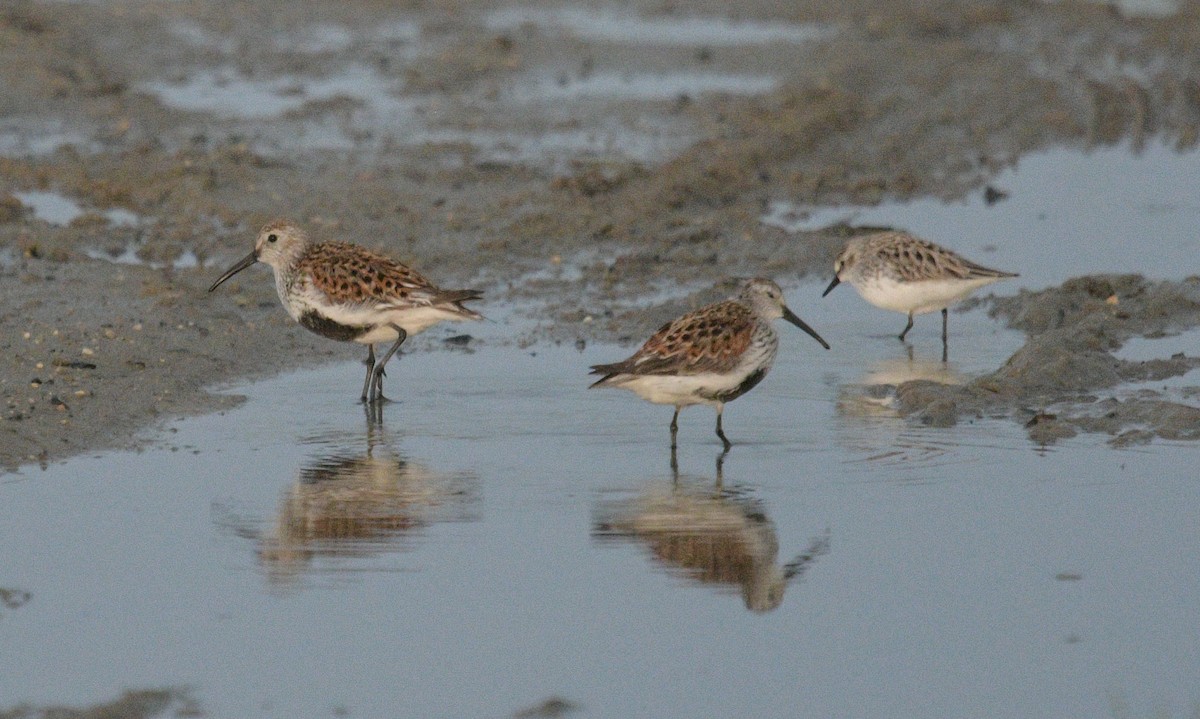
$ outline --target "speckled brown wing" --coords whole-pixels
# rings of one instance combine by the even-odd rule
[[[429,303],[439,292],[438,288],[417,272],[392,259],[348,243],[331,242],[312,245],[297,263],[297,273],[308,277],[313,287],[323,293],[334,303],[384,304],[397,300]]]
[[[592,366],[592,373],[605,375],[597,384],[617,374],[652,375],[690,375],[709,372],[725,373],[736,367],[741,356],[749,348],[754,332],[755,319],[748,307],[730,300],[701,308],[682,316],[660,328],[635,354],[622,362]]]
[[[988,268],[969,261],[951,250],[905,233],[895,232],[882,236],[875,251],[882,257],[888,260],[893,271],[904,281],[918,281],[951,277],[958,279],[971,279],[989,277],[1012,277],[1017,275]]]

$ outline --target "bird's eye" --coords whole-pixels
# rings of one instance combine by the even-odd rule
[[[273,243],[277,242],[278,238],[279,237],[275,234],[273,233],[267,236],[269,237],[267,238],[268,242]]]

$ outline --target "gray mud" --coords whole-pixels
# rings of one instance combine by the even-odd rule
[[[84,707],[18,705],[10,708],[0,708],[0,719],[150,719],[163,716],[190,717],[204,716],[204,712],[186,689],[163,689],[133,690],[126,691],[119,697],[110,702]]]
[[[509,22],[488,4],[441,0],[398,8],[389,3],[179,2],[44,3],[20,0],[0,6],[0,277],[5,295],[0,351],[0,466],[52,461],[89,449],[138,445],[138,431],[165,418],[212,410],[234,401],[207,393],[203,387],[357,353],[313,338],[287,320],[263,274],[249,271],[211,297],[203,291],[224,266],[247,251],[257,225],[279,215],[299,220],[319,238],[350,239],[403,258],[443,284],[476,284],[507,330],[491,342],[633,341],[678,311],[721,294],[728,276],[762,273],[787,282],[827,272],[848,228],[789,234],[758,221],[772,199],[823,205],[971,194],[1032,149],[1163,142],[1186,151],[1200,138],[1200,7],[1187,3],[1169,17],[1141,16],[1099,3],[979,3],[745,2],[736,20],[820,31],[802,42],[718,44],[722,32],[681,45],[632,44],[531,19]],[[1189,436],[1187,410],[1169,402],[1124,402],[1098,418],[1084,397],[1139,372],[1179,372],[1191,358],[1148,369],[1125,367],[1108,354],[1121,337],[1154,333],[1164,311],[1179,330],[1195,323],[1193,284],[1144,284],[1112,309],[1080,287],[1128,281],[1100,278],[1070,282],[1038,299],[1025,294],[995,305],[1002,317],[1023,324],[1037,301],[1082,305],[1069,324],[1029,325],[1030,344],[1002,368],[959,393],[917,384],[901,388],[904,408],[938,424],[970,411],[1020,413],[1067,401],[1073,407],[1031,428],[1039,440],[1080,430],[1116,433],[1118,437]],[[78,202],[84,211],[61,225],[38,217],[16,194],[55,191]],[[684,9],[637,1],[626,8],[633,17],[726,16],[726,5],[699,1]],[[607,94],[605,82],[641,73],[663,86]],[[112,221],[113,209],[141,218],[131,224]],[[726,91],[705,92],[697,76]]]
[[[1014,297],[992,298],[990,314],[1027,333],[1028,341],[997,370],[958,387],[921,380],[903,383],[895,389],[900,412],[935,426],[948,426],[968,417],[1009,416],[1024,423],[1032,441],[1045,444],[1085,431],[1113,434],[1112,444],[1120,446],[1151,441],[1155,437],[1174,440],[1200,440],[1200,409],[1151,392],[1123,400],[1103,393],[1125,383],[1156,381],[1181,376],[1200,366],[1200,357],[1179,353],[1170,357],[1139,361],[1120,359],[1114,354],[1133,337],[1167,337],[1200,324],[1200,278],[1193,277],[1181,282],[1152,282],[1138,275],[1077,277],[1054,289],[1020,292]]]

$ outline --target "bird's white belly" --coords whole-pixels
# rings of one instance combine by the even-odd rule
[[[709,373],[683,376],[661,375],[628,375],[612,384],[631,390],[643,399],[653,403],[680,406],[699,404],[717,405],[718,401],[707,398],[713,395],[731,391],[739,386],[749,373],[723,374]]]
[[[383,308],[362,304],[337,304],[325,302],[323,298],[298,293],[291,295],[285,303],[291,317],[298,321],[302,315],[313,310],[329,321],[352,327],[367,327],[368,331],[352,340],[361,344],[372,344],[395,341],[400,336],[393,325],[399,326],[410,336],[417,334],[440,322],[448,320],[461,321],[469,318],[444,309],[431,306],[416,306],[401,308]]]
[[[434,307],[415,307],[404,309],[392,309],[384,311],[372,311],[368,314],[371,320],[372,330],[356,341],[364,344],[396,340],[398,334],[390,325],[398,325],[410,336],[417,334],[442,321],[462,321],[470,319],[459,314]]]
[[[995,282],[998,278],[953,279],[924,280],[913,282],[902,282],[886,277],[876,277],[854,285],[860,294],[869,303],[878,307],[903,313],[921,314],[943,309],[967,296],[980,287]]]

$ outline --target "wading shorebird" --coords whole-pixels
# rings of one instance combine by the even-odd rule
[[[767,374],[777,354],[778,337],[769,322],[780,317],[803,330],[829,350],[829,345],[786,306],[780,286],[768,279],[757,278],[746,281],[736,298],[705,306],[664,325],[632,356],[622,362],[594,365],[590,373],[604,375],[589,387],[622,387],[653,403],[674,405],[675,411],[671,423],[671,446],[675,447],[680,409],[689,405],[706,404],[716,407],[716,433],[727,451],[732,445],[722,430],[723,405],[741,396],[758,384]]]
[[[902,342],[913,325],[913,316],[941,309],[942,319],[943,360],[946,355],[948,306],[966,297],[980,287],[1003,279],[1017,277],[1017,274],[987,268],[969,261],[950,250],[902,231],[886,231],[857,237],[849,241],[834,263],[835,275],[821,297],[828,295],[840,282],[845,281],[853,285],[862,298],[874,306],[907,314],[907,324],[898,337]]]
[[[218,278],[207,291],[211,292],[231,277],[259,261],[272,267],[278,296],[289,315],[306,329],[330,339],[368,345],[367,368],[361,399],[365,402],[383,401],[382,386],[385,365],[406,339],[442,321],[480,320],[483,316],[463,306],[463,302],[482,298],[477,290],[443,290],[406,265],[358,246],[340,242],[312,243],[302,229],[288,221],[274,221],[261,228],[253,251]],[[394,342],[376,363],[374,343]]]

